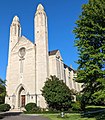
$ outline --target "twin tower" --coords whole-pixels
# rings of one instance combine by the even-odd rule
[[[14,17],[12,23],[10,27],[10,35],[9,52],[8,59],[7,74],[6,78],[7,82],[6,81],[7,86],[6,87],[7,95],[5,99],[5,102],[9,104],[10,104],[13,109],[17,109],[21,107],[24,107],[27,103],[32,102],[34,102],[39,106],[43,108],[47,107],[44,99],[41,94],[41,90],[44,85],[45,82],[47,77],[49,76],[49,68],[48,41],[47,19],[46,12],[45,14],[44,7],[40,4],[39,4],[36,11],[34,21],[34,27],[35,33],[34,31],[35,37],[35,43],[33,43],[25,37],[21,35],[21,27],[19,19],[17,16]]]
[[[48,36],[47,21],[47,17],[44,8],[41,4],[39,4],[36,11],[34,21],[34,27],[35,33],[34,31],[35,39],[35,43],[33,43],[25,37],[21,35],[21,26],[19,20],[20,19],[16,16],[14,17],[12,23],[10,27],[10,38],[9,49],[8,62],[6,80],[6,88],[7,94],[4,102],[10,104],[12,109],[17,109],[23,107],[28,103],[32,102],[35,103],[42,108],[46,108],[47,105],[42,95],[41,91],[47,78],[51,75],[56,75],[58,78],[63,80],[70,89],[73,89],[79,92],[81,89],[81,85],[74,81],[74,77],[76,76],[76,71],[72,68],[68,66],[64,63],[59,50],[55,50],[48,52]]]

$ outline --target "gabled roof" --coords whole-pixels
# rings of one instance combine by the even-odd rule
[[[27,44],[29,48],[31,45],[31,47],[35,45],[28,39],[24,36],[21,37],[20,36],[18,41],[12,49],[11,52],[17,51],[20,47],[25,46],[27,46]]]
[[[70,72],[72,69],[75,73],[77,71],[75,70],[71,67],[67,66],[69,65],[64,64],[64,68],[68,68]]]
[[[49,51],[49,56],[54,55],[59,51],[57,50],[52,50],[54,51]]]

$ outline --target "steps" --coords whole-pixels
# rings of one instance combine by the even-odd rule
[[[25,111],[25,108],[13,108],[15,109],[10,109],[9,113],[10,112],[21,112]]]

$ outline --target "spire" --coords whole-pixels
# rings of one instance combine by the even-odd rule
[[[16,16],[13,18],[13,22],[19,22],[19,20],[18,16]]]
[[[37,10],[44,10],[44,8],[42,4],[39,4],[37,8]]]
[[[19,38],[21,35],[21,26],[19,20],[20,19],[16,16],[14,16],[12,23],[10,27],[10,43],[9,54],[13,48],[19,40]]]

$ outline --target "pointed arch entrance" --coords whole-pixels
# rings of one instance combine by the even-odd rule
[[[27,94],[25,87],[21,84],[20,84],[17,89],[16,91],[17,95],[17,104],[18,108],[25,107],[26,103],[26,96],[27,98],[26,94]]]
[[[19,92],[19,106],[21,107],[25,107],[26,99],[26,93],[24,88],[22,86]]]

